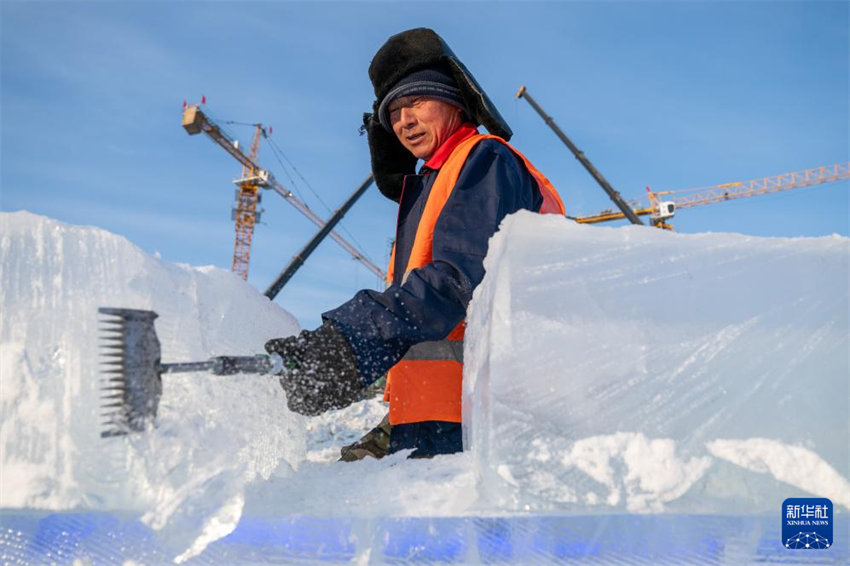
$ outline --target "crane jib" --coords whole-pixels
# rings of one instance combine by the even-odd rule
[[[226,134],[223,129],[204,113],[198,105],[187,105],[184,110],[182,125],[189,135],[205,134],[243,165],[243,177],[234,182],[240,187],[237,196],[237,206],[233,213],[236,224],[236,240],[234,248],[233,271],[239,274],[246,280],[250,253],[251,238],[254,226],[259,219],[259,214],[256,208],[259,201],[258,188],[270,188],[277,193],[320,228],[321,241],[324,237],[329,236],[358,261],[383,280],[384,272],[367,258],[367,256],[331,229],[336,224],[355,201],[350,198],[327,223],[274,178],[270,172],[261,168],[257,161],[259,137],[264,134],[261,124],[255,124],[256,130],[252,144],[250,157],[239,148],[238,142]],[[359,199],[372,180],[371,174],[356,193]],[[291,264],[289,278],[307,257],[299,254],[301,260],[293,269]]]

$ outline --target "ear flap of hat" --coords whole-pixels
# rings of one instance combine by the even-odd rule
[[[446,49],[452,54],[447,59],[457,83],[463,95],[467,107],[472,115],[472,120],[485,127],[490,134],[498,136],[508,142],[513,134],[511,129],[482,88],[465,66],[446,45]]]
[[[492,134],[501,137],[507,141],[511,138],[513,132],[474,77],[437,33],[427,28],[416,28],[391,36],[374,57],[369,68],[369,75],[374,88],[378,104],[399,80],[413,72],[430,66],[445,65],[449,68],[462,94],[473,121],[483,126]]]

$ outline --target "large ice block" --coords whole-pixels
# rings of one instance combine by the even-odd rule
[[[201,374],[166,375],[157,430],[121,438],[101,439],[97,308],[103,306],[148,309],[159,312],[156,324],[164,361],[203,360],[213,355],[262,353],[264,340],[297,332],[296,320],[231,273],[216,268],[176,265],[144,253],[124,238],[93,227],[73,226],[25,212],[0,213],[0,427],[0,508],[131,510],[143,515],[147,524],[183,539],[174,544],[183,548],[199,534],[223,536],[238,523],[247,483],[300,464],[306,451],[302,418],[289,412],[276,379],[243,375],[224,378]]]
[[[482,496],[493,508],[523,510],[754,512],[776,511],[783,498],[811,494],[831,498],[837,507],[850,508],[850,371],[848,363],[848,266],[850,243],[846,237],[764,238],[718,233],[686,235],[643,227],[606,228],[582,226],[562,218],[521,213],[508,218],[490,244],[484,281],[475,293],[468,322],[464,384],[465,441],[474,454]]]

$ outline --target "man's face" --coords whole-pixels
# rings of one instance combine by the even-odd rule
[[[405,148],[418,158],[427,161],[442,144],[462,123],[462,112],[460,108],[440,100],[421,96],[408,96],[393,100],[389,106],[389,117],[394,133]]]

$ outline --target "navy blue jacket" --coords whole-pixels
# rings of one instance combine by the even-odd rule
[[[432,264],[411,271],[402,283],[419,221],[438,171],[423,166],[417,175],[407,175],[399,204],[394,272],[395,280],[385,291],[363,290],[341,306],[322,315],[324,320],[332,322],[347,338],[356,356],[364,385],[374,382],[401,359],[410,347],[418,343],[443,339],[464,317],[474,289],[484,277],[483,261],[488,248],[488,242],[505,216],[520,209],[539,210],[543,200],[536,182],[520,159],[504,143],[485,138],[473,148],[439,217],[434,230]]]

